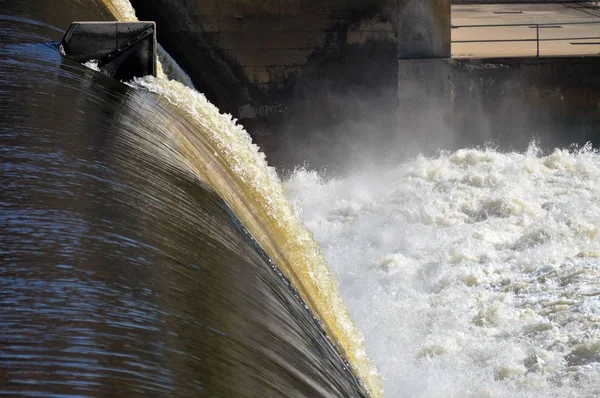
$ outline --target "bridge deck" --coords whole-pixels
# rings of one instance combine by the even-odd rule
[[[538,29],[535,25],[539,24],[539,56],[600,55],[600,4],[590,2],[573,4],[524,4],[456,5],[452,6],[452,57],[472,57],[536,56],[538,52]],[[459,27],[466,25],[508,25],[511,24],[523,24],[527,26],[477,27]],[[508,40],[500,42],[488,42],[488,40]],[[466,43],[463,41],[481,41]]]

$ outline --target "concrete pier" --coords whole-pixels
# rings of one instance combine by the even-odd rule
[[[312,150],[310,154],[302,152],[302,147],[332,147],[340,136],[348,141],[355,141],[356,135],[345,136],[351,129],[339,122],[351,121],[355,124],[381,123],[380,114],[392,115],[397,102],[397,61],[399,57],[421,56],[426,58],[450,56],[450,0],[262,0],[131,0],[139,18],[156,20],[159,41],[190,75],[196,87],[222,110],[232,114],[240,120],[275,164],[292,163],[303,158],[317,164],[324,157]],[[285,159],[278,157],[277,153],[285,153]]]
[[[450,148],[498,139],[508,145],[514,144],[507,138],[519,136],[526,142],[541,131],[556,145],[595,139],[594,131],[600,124],[597,105],[600,101],[600,89],[597,84],[598,57],[553,59],[509,58],[538,56],[538,37],[541,57],[597,55],[600,49],[600,24],[571,24],[600,21],[600,8],[591,3],[531,4],[487,4],[451,5],[451,0],[264,0],[131,0],[139,17],[157,20],[160,41],[191,76],[197,88],[221,109],[239,118],[274,165],[285,167],[306,161],[315,167],[356,161],[356,155],[371,147],[374,156],[397,151],[418,142],[415,151],[425,148]],[[458,25],[493,25],[522,24],[518,27],[465,28]],[[505,123],[506,111],[518,115]],[[561,138],[564,129],[573,133]],[[552,26],[537,29],[539,23]],[[514,110],[507,104],[519,104]],[[527,89],[539,94],[527,94]]]
[[[301,83],[304,77],[311,81],[319,78],[347,83],[364,80],[364,72],[377,69],[376,74],[391,78],[396,76],[395,68],[388,65],[396,62],[398,45],[396,0],[381,0],[359,1],[334,0],[325,2],[318,0],[262,1],[240,0],[158,0],[150,2],[143,0],[132,0],[139,17],[156,19],[159,30],[159,40],[192,77],[196,86],[203,92],[221,109],[243,119],[267,119],[277,116],[289,106],[286,101],[294,91],[306,91],[306,84]]]

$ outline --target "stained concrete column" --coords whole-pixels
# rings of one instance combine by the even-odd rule
[[[412,59],[449,58],[451,54],[451,0],[398,0],[398,59]]]

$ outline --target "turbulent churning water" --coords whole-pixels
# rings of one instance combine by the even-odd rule
[[[365,334],[367,348],[385,379],[386,397],[591,397],[600,395],[600,155],[592,150],[558,150],[544,155],[532,145],[527,153],[503,153],[488,149],[467,149],[430,158],[420,157],[388,170],[356,172],[345,178],[326,179],[313,172],[297,171],[287,180],[286,189],[303,213],[304,221],[321,245],[355,321]]]
[[[258,366],[262,357],[283,365],[284,374],[300,375],[303,383],[273,385],[250,378],[238,379],[239,394],[293,386],[307,395],[355,388],[336,363],[335,354],[315,329],[297,301],[257,264],[267,264],[240,232],[222,203],[194,178],[200,177],[215,189],[274,260],[313,303],[308,303],[334,328],[366,381],[373,375],[317,247],[294,215],[273,173],[245,133],[197,93],[175,82],[147,77],[130,83],[134,92],[67,65],[51,72],[61,62],[54,48],[44,45],[4,50],[0,77],[19,95],[11,97],[3,90],[4,99],[21,105],[4,109],[3,141],[19,150],[4,152],[5,176],[11,178],[9,206],[38,205],[44,196],[86,215],[55,222],[56,213],[35,211],[25,217],[12,217],[2,236],[11,236],[11,251],[3,251],[4,261],[21,261],[57,246],[56,257],[37,258],[40,265],[51,258],[57,265],[45,278],[34,279],[36,268],[3,267],[3,319],[0,384],[4,391],[72,391],[90,395],[123,391],[192,395],[205,392],[196,375],[209,373],[217,392],[230,392],[224,369],[199,366],[198,358],[210,348],[241,368]],[[385,379],[386,396],[472,396],[476,397],[593,396],[600,394],[599,285],[598,281],[600,158],[594,151],[558,151],[545,156],[533,147],[526,153],[501,153],[490,150],[464,150],[431,158],[420,157],[388,170],[356,172],[346,178],[330,179],[298,170],[285,185],[323,249],[355,321],[366,335],[366,344]],[[293,304],[283,310],[273,301],[268,313],[251,302],[235,301],[237,318],[212,317],[211,309],[195,302],[206,300],[195,283],[204,277],[198,269],[181,265],[201,261],[218,264],[224,253],[236,260],[226,274],[238,277],[235,266],[253,270],[243,278],[256,278],[257,294],[272,290]],[[212,321],[233,333],[247,329],[257,336],[255,346],[221,343],[222,329],[208,330],[193,317],[207,313]],[[89,244],[79,254],[97,254],[100,268],[65,262],[77,242]],[[89,133],[98,130],[116,131],[116,146],[99,132],[97,141],[82,139],[73,126]],[[21,137],[6,129],[29,119],[45,122]],[[134,18],[127,2],[114,1],[112,12],[124,19]],[[225,298],[247,287],[216,280]],[[61,111],[43,106],[45,100],[73,98]],[[142,194],[129,206],[125,186],[129,184]],[[71,6],[100,10],[101,1],[77,2]],[[105,224],[106,216],[133,221],[131,229],[119,222]],[[60,113],[75,110],[82,115],[66,123]],[[217,248],[200,255],[193,250],[204,242]],[[127,258],[134,265],[125,272],[119,269],[119,259]],[[281,369],[268,369],[261,375],[274,380]],[[22,251],[16,250],[32,232],[40,247],[28,240]],[[51,175],[57,180],[47,186],[35,183]],[[282,332],[294,326],[310,337]],[[94,187],[79,201],[68,200],[82,195],[81,187]],[[74,170],[58,178],[69,166],[65,160],[76,161]],[[23,36],[25,42],[43,42],[44,37]],[[268,345],[275,334],[280,352]],[[252,321],[275,314],[264,325]],[[205,222],[209,227],[194,230],[195,238],[188,231]],[[165,291],[156,290],[156,279],[165,284]],[[96,242],[98,230],[111,232]],[[76,299],[87,299],[88,306],[78,307]],[[164,203],[180,205],[173,214]],[[101,156],[83,155],[95,147]],[[66,242],[56,238],[56,230],[63,231]],[[43,28],[28,20],[30,31]],[[143,230],[147,222],[161,227]],[[315,346],[327,354],[314,356]],[[205,134],[201,143],[192,132]],[[288,262],[301,259],[298,269]],[[66,151],[60,138],[69,138]],[[69,364],[86,370],[76,373]],[[10,80],[21,70],[21,80]],[[61,128],[72,133],[57,136]],[[193,198],[205,197],[200,206]],[[140,241],[125,239],[131,233]],[[142,245],[148,238],[154,246]]]

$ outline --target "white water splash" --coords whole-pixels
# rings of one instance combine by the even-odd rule
[[[324,250],[352,316],[365,335],[367,347],[384,377],[387,397],[599,397],[600,391],[600,155],[588,148],[578,151],[558,150],[544,157],[533,145],[527,153],[502,153],[492,150],[462,150],[432,158],[419,157],[392,170],[357,173],[347,178],[326,180],[313,172],[296,171],[285,186]]]
[[[100,69],[98,64],[98,60],[91,60],[82,64],[88,68],[97,72],[101,72],[102,73],[101,69]]]

